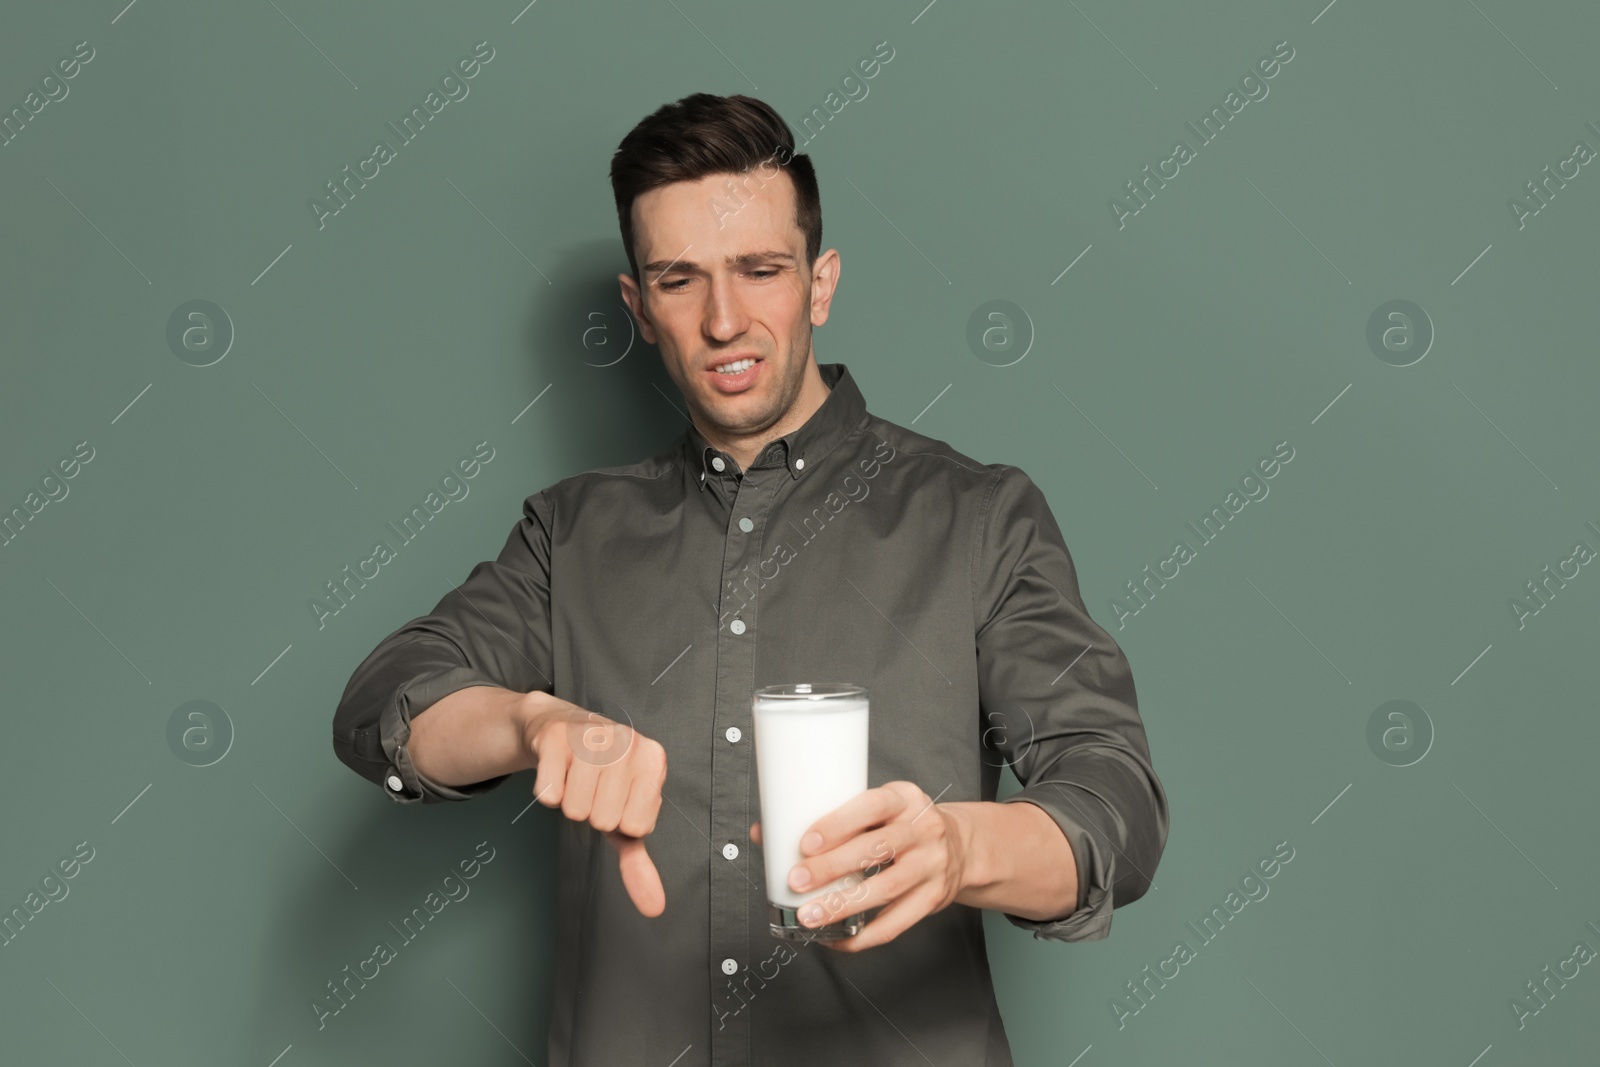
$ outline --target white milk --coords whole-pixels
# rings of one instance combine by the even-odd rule
[[[790,908],[837,889],[857,895],[862,872],[851,872],[827,884],[796,893],[788,884],[790,870],[801,861],[800,840],[812,823],[868,788],[868,695],[860,687],[819,684],[794,686],[800,695],[781,697],[756,695],[753,706],[762,842],[768,900]],[[813,687],[816,695],[803,695]]]

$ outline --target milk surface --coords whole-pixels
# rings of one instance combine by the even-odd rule
[[[868,699],[864,694],[815,699],[793,697],[777,699],[757,697],[753,705],[762,844],[768,900],[790,908],[837,889],[859,899],[861,872],[852,872],[824,885],[797,892],[788,886],[789,871],[801,861],[800,840],[814,821],[868,789]]]

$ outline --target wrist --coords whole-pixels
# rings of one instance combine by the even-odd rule
[[[511,721],[523,748],[529,749],[544,723],[559,713],[559,706],[565,703],[544,690],[534,690],[520,695],[509,707]]]
[[[948,817],[956,835],[961,863],[960,892],[984,889],[1001,879],[1003,873],[997,868],[998,857],[993,848],[997,835],[984,827],[985,817],[996,804],[985,802],[948,802],[935,805]]]

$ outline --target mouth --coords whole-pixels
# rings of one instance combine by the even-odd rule
[[[725,358],[708,366],[704,373],[710,378],[714,387],[724,394],[730,394],[742,392],[750,388],[762,372],[764,365],[764,358],[748,355],[735,358]]]

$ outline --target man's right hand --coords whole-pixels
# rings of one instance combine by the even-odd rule
[[[559,699],[554,708],[532,718],[524,729],[523,742],[536,759],[535,799],[549,807],[559,807],[568,818],[588,823],[604,834],[618,852],[620,871],[625,888],[638,910],[649,918],[661,915],[665,907],[664,891],[658,871],[646,852],[644,839],[655,827],[667,770],[664,746],[619,722]]]

